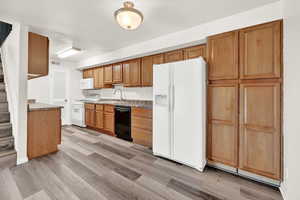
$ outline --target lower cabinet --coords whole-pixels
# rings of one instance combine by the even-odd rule
[[[95,110],[86,105],[85,108],[85,124],[89,127],[93,127],[94,129],[95,125]]]
[[[131,113],[131,133],[133,140],[134,143],[140,144],[148,147],[152,147],[152,111],[151,109],[139,108],[132,108]]]
[[[58,151],[58,146],[61,142],[61,108],[50,108],[52,109],[29,110],[28,114],[27,127],[27,154],[29,159],[37,158],[38,157],[53,153]]]
[[[114,126],[115,126],[114,113],[114,107],[113,105],[93,104],[85,104],[85,122],[88,127],[97,129],[102,130],[103,130],[103,132],[113,136],[115,135],[115,131]]]
[[[104,112],[104,128],[102,128],[110,133],[108,134],[115,135],[115,124],[114,113],[106,112]]]
[[[97,111],[96,109],[95,114],[95,127],[98,129],[103,129],[104,127],[104,115],[103,111]]]
[[[213,84],[209,85],[208,90],[208,125],[207,148],[207,155],[209,160],[211,161],[220,163],[234,167],[238,166],[238,84],[228,84],[224,83],[222,84]]]
[[[258,175],[277,180],[281,180],[281,99],[281,83],[277,80],[261,80],[257,81],[240,82],[240,84],[230,83],[209,84],[208,89],[208,125],[207,148],[207,156],[209,161],[213,163],[219,163]]]
[[[271,178],[279,180],[281,176],[281,99],[281,88],[280,83],[276,82],[272,83],[263,83],[246,83],[240,85],[240,141],[239,164],[240,169]]]

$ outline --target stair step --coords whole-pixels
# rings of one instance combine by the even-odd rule
[[[7,96],[5,91],[0,91],[0,102],[7,102]]]
[[[9,150],[0,151],[0,161],[1,163],[1,159],[5,158],[6,157],[15,155],[16,153],[15,149],[7,149]]]
[[[0,123],[0,138],[12,136],[12,124],[10,123]]]
[[[8,107],[8,103],[7,102],[3,102],[1,103],[0,104],[0,113],[3,112],[8,112],[9,111]]]
[[[10,113],[8,112],[0,112],[0,123],[6,123],[10,122]]]
[[[0,92],[5,91],[5,85],[2,81],[2,83],[0,83],[0,91],[2,91]]]
[[[6,152],[9,150],[13,150],[14,148],[14,139],[11,135],[10,137],[0,138],[0,157],[4,156],[5,155],[5,151]]]

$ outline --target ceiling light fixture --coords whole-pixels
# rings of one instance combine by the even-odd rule
[[[60,58],[64,58],[72,56],[81,52],[81,49],[72,47],[69,48],[64,50],[63,50],[57,53],[57,56]]]
[[[127,30],[133,30],[139,27],[140,25],[143,21],[143,14],[138,10],[134,8],[134,4],[132,2],[128,1],[127,1],[123,3],[124,7],[117,10],[114,14],[116,20],[121,27]]]

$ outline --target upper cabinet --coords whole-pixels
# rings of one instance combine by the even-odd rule
[[[123,83],[125,87],[136,87],[141,85],[141,59],[132,59],[134,60],[130,60],[123,63]]]
[[[104,66],[104,83],[107,84],[112,84],[113,82],[113,69],[112,65],[106,65],[108,66]]]
[[[118,64],[113,64],[112,69],[113,83],[122,83],[122,63],[116,63]]]
[[[209,64],[208,69],[209,80],[215,80],[238,79],[238,44],[239,46],[238,39],[238,31],[229,32],[209,37],[208,40],[208,60]]]
[[[98,89],[103,88],[104,88],[104,68],[102,67],[97,67],[99,68],[95,68],[93,71],[94,83],[94,88]]]
[[[282,47],[281,42],[281,21],[273,22],[248,28],[242,29],[239,34],[240,38],[240,77],[242,79],[248,79],[271,78],[279,78],[281,75],[281,51]]]
[[[163,54],[158,54],[156,55],[144,57],[142,58],[141,69],[141,85],[145,87],[154,85],[153,84],[153,65],[156,64],[160,64],[164,63],[164,58]]]
[[[94,69],[86,69],[84,70],[83,71],[83,76],[84,80],[86,78],[94,78]]]
[[[192,47],[186,48],[184,50],[184,58],[185,60],[190,59],[196,58],[201,56],[202,57],[205,59],[206,57],[206,45],[204,44],[205,45],[200,45]]]
[[[48,75],[49,63],[49,41],[48,37],[29,32],[28,39],[28,78],[30,79],[34,78]]]
[[[165,53],[164,55],[165,59],[165,63],[174,62],[183,60],[183,50],[181,49],[179,50],[177,50]]]
[[[280,78],[282,73],[282,21],[276,21],[268,23],[254,26],[235,31],[219,34],[208,38],[208,76],[209,80],[220,80],[249,79]]]

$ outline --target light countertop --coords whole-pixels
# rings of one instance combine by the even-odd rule
[[[86,100],[81,100],[81,102],[95,104],[108,104],[118,106],[122,106],[137,107],[149,109],[152,109],[152,105],[153,105],[152,101],[142,100],[115,100],[105,99],[103,100],[96,101]]]
[[[36,102],[38,103],[28,103],[28,111],[39,110],[46,110],[58,108],[62,108],[62,106],[48,104],[40,103]]]

